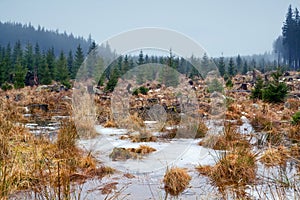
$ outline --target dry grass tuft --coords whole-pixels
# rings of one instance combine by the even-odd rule
[[[156,151],[156,149],[151,147],[147,145],[141,145],[137,148],[131,148],[129,149],[131,152],[144,155],[144,154],[148,154],[152,152]]]
[[[105,129],[106,128],[115,127],[117,127],[116,123],[114,121],[110,120],[108,121],[104,124]]]
[[[200,165],[196,167],[196,169],[201,175],[210,176],[212,171],[213,167],[209,165],[202,165],[204,166]]]
[[[223,134],[215,135],[211,135],[209,136],[204,138],[204,140],[200,141],[199,144],[205,147],[211,148],[215,150],[227,150],[239,147],[249,148],[250,146],[249,142],[240,134],[237,132],[236,127],[231,124],[227,123],[226,123],[224,127],[224,129]]]
[[[111,182],[113,183],[109,183],[105,185],[101,188],[100,189],[102,194],[109,194],[113,192],[113,190],[116,190],[117,189],[116,185],[119,183],[116,182]]]
[[[186,170],[181,168],[175,167],[172,168],[167,170],[163,180],[165,186],[164,187],[165,190],[167,194],[169,194],[173,196],[177,196],[183,192],[188,186],[191,179],[190,175],[186,172]]]
[[[115,147],[112,152],[112,154],[111,152],[109,156],[113,161],[122,160],[126,160],[132,158],[133,158],[133,156],[132,151],[131,153],[128,149],[124,148],[121,148]]]
[[[273,127],[266,133],[267,135],[267,141],[273,145],[277,145],[281,143],[282,143],[283,135],[279,130]]]
[[[0,101],[0,190],[0,199],[6,199],[10,196],[18,192],[26,190],[35,194],[38,199],[71,199],[71,185],[77,181],[81,182],[89,178],[98,177],[106,175],[109,170],[95,167],[95,160],[90,156],[85,156],[85,153],[76,146],[77,133],[73,119],[62,121],[60,129],[57,136],[57,140],[53,142],[44,137],[36,137],[21,125],[17,125],[17,118],[20,114],[16,107],[10,106],[11,102],[7,101]],[[92,175],[91,171],[97,172]]]
[[[142,155],[148,154],[157,150],[149,146],[145,145],[141,145],[137,148],[117,148],[117,147],[113,149],[112,153],[108,156],[114,161],[121,160],[126,160],[132,158],[141,158]]]
[[[125,118],[119,119],[117,122],[118,127],[123,128],[130,130],[137,131],[141,132],[145,130],[145,126],[144,122],[138,115],[138,113],[134,113],[133,115],[129,115]]]
[[[157,141],[157,137],[153,136],[150,132],[146,131],[141,131],[143,132],[138,133],[140,134],[134,135],[129,136],[132,142],[155,142]]]
[[[214,185],[218,187],[219,191],[224,195],[225,190],[231,188],[235,194],[237,198],[245,198],[246,196],[245,190],[246,186],[250,184],[255,182],[256,176],[257,167],[256,162],[256,156],[258,155],[252,153],[249,149],[245,148],[235,148],[232,152],[223,154],[219,160],[208,175]]]
[[[251,120],[250,122],[254,129],[259,132],[260,131],[267,131],[271,130],[273,125],[272,123],[267,116],[261,113],[257,113]]]
[[[291,142],[298,143],[300,142],[300,125],[295,125],[290,127],[288,133],[288,137],[293,141]]]
[[[208,130],[207,126],[206,125],[203,121],[200,121],[198,125],[197,132],[195,138],[201,138],[205,137]]]
[[[266,165],[268,167],[279,165],[285,165],[288,158],[289,154],[288,150],[283,146],[281,146],[274,148],[270,147],[264,152],[260,159],[260,161]]]

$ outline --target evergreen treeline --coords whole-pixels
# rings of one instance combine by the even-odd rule
[[[241,74],[245,75],[248,71],[252,71],[254,69],[261,71],[263,73],[273,70],[277,69],[278,65],[277,61],[276,60],[272,60],[273,56],[270,54],[262,54],[264,55],[243,56],[238,55],[235,57],[226,58],[222,56],[219,58],[215,58],[214,61],[218,68],[221,76],[225,77],[225,79],[228,77],[232,77],[236,75],[237,74]]]
[[[288,65],[290,70],[298,70],[300,67],[300,18],[298,9],[296,7],[293,12],[293,10],[291,4],[288,9],[288,10],[284,24],[282,28],[282,36],[279,36],[275,41],[273,45],[275,51],[278,55],[278,62],[280,62],[284,65]]]
[[[104,72],[100,79],[98,84],[105,87],[105,91],[112,92],[117,83],[119,78],[128,79],[134,79],[136,83],[140,85],[148,81],[156,80],[163,84],[167,86],[177,86],[179,82],[179,74],[183,74],[187,77],[194,78],[203,78],[206,74],[208,72],[216,68],[214,66],[213,60],[209,58],[205,53],[203,58],[196,58],[192,57],[187,59],[173,55],[171,49],[168,56],[151,56],[145,55],[141,50],[138,56],[128,56],[130,55],[120,56],[114,60]],[[198,67],[199,71],[198,71],[194,66]]]
[[[3,46],[7,45],[8,43],[13,44],[19,41],[23,47],[28,43],[33,44],[39,43],[40,52],[46,51],[54,46],[53,52],[54,51],[55,56],[59,56],[60,52],[62,51],[66,54],[70,49],[74,52],[79,44],[81,45],[82,51],[86,54],[92,42],[91,37],[87,40],[82,37],[76,37],[72,34],[63,33],[59,33],[57,29],[56,31],[47,30],[43,27],[39,26],[36,28],[30,24],[23,25],[20,23],[12,23],[8,22],[4,23],[0,22],[0,45]]]
[[[66,86],[70,87],[69,79],[74,79],[79,68],[84,61],[85,55],[81,46],[82,45],[78,45],[74,53],[70,49],[66,55],[62,50],[59,55],[60,56],[55,56],[54,48],[51,48],[45,51],[41,50],[39,43],[32,45],[31,43],[27,43],[24,48],[19,40],[12,47],[9,42],[9,44],[5,46],[0,46],[0,83],[1,87],[5,89],[9,84],[13,84],[15,88],[21,88],[27,85],[31,86],[41,84],[51,84],[52,80],[60,82]]]

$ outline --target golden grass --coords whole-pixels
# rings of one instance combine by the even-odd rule
[[[138,131],[140,132],[145,131],[145,126],[144,122],[138,115],[138,113],[134,113],[133,115],[129,114],[126,118],[117,120],[117,125],[118,127],[127,129],[131,131]]]
[[[10,101],[4,101],[0,100],[0,106],[1,110],[0,115],[0,199],[6,199],[11,195],[20,191],[25,190],[34,192],[37,196],[41,196],[46,199],[70,199],[71,192],[70,187],[73,181],[83,181],[88,178],[104,176],[108,171],[111,172],[111,169],[97,168],[95,164],[96,162],[94,158],[90,156],[85,156],[84,152],[76,147],[77,132],[75,127],[75,123],[70,119],[62,122],[55,142],[51,142],[49,139],[42,137],[34,137],[24,126],[16,124],[19,114],[18,107],[13,107]]]
[[[116,185],[119,183],[116,182],[111,182],[113,183],[109,183],[105,185],[101,188],[100,189],[102,194],[109,194],[113,192],[113,190],[116,190],[117,189]]]
[[[274,148],[270,146],[268,148],[263,154],[260,159],[260,161],[266,165],[268,167],[280,165],[285,165],[288,158],[289,154],[288,150],[283,146],[279,146]]]
[[[156,151],[156,149],[151,147],[147,145],[141,145],[137,148],[114,148],[112,152],[109,156],[113,161],[122,160],[126,160],[132,158],[136,158],[134,159],[141,158],[141,156],[148,154],[152,152]]]
[[[114,121],[110,120],[108,121],[104,124],[105,129],[106,128],[115,127],[117,127],[116,123]]]
[[[268,117],[262,113],[256,113],[256,115],[252,118],[250,122],[253,127],[256,131],[267,131],[271,130],[273,125],[272,126],[272,122],[268,119],[270,118]]]
[[[288,133],[288,137],[293,141],[291,142],[298,143],[300,142],[300,125],[294,125],[290,127]]]
[[[207,173],[212,182],[213,185],[217,186],[220,192],[224,195],[226,189],[231,189],[235,194],[237,198],[246,198],[246,194],[245,192],[246,186],[255,182],[256,178],[257,165],[256,164],[256,154],[252,153],[249,149],[245,148],[237,148],[232,150],[232,151],[221,156],[216,165],[212,167],[211,171],[208,171]]]
[[[211,174],[213,167],[209,165],[200,165],[196,167],[196,169],[199,173],[199,174],[203,175],[208,176]]]
[[[200,121],[198,125],[197,132],[195,138],[201,138],[205,137],[208,130],[207,126],[206,125],[203,121]]]
[[[147,131],[142,131],[138,134],[129,136],[129,138],[130,138],[132,142],[156,142],[157,140],[158,139],[149,132]]]
[[[185,169],[180,168],[176,167],[172,167],[171,169],[167,169],[166,173],[164,176],[163,182],[165,186],[164,187],[165,190],[167,194],[169,194],[173,196],[177,196],[183,192],[188,186],[191,179],[191,177],[187,172]]]
[[[237,132],[236,127],[229,123],[225,123],[224,130],[222,134],[214,135],[210,135],[206,137],[201,141],[200,140],[199,145],[217,150],[228,150],[234,148],[240,147],[249,148],[250,146],[249,142],[240,134]]]
[[[145,155],[143,154],[148,154],[152,152],[156,151],[156,149],[151,147],[147,145],[141,145],[137,148],[130,148],[130,151],[135,153]]]

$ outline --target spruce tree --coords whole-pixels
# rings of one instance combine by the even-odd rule
[[[80,45],[78,45],[75,55],[74,63],[73,67],[71,71],[71,78],[74,79],[76,78],[76,73],[77,75],[78,70],[84,61],[84,56],[83,51]]]
[[[242,74],[245,75],[248,71],[248,64],[246,60],[245,60],[243,65],[243,69]]]
[[[46,57],[46,62],[49,69],[50,76],[52,80],[55,80],[56,70],[56,64],[54,52],[54,48],[52,46],[52,48],[47,50]]]
[[[71,75],[73,67],[74,67],[74,62],[72,50],[70,50],[68,54],[67,62],[67,66],[69,75]]]
[[[242,60],[240,55],[238,55],[236,59],[236,71],[241,72],[242,70]]]
[[[222,56],[219,58],[218,67],[220,75],[221,76],[223,77],[225,74],[225,66],[224,57]]]
[[[278,69],[278,71],[272,74],[273,80],[274,81],[269,82],[267,86],[262,91],[262,99],[267,102],[274,103],[278,103],[283,102],[288,92],[288,88],[286,84],[284,82],[280,82],[279,79],[282,74]]]
[[[231,77],[235,75],[235,68],[233,58],[230,58],[228,66],[228,73],[230,77],[231,75]]]
[[[18,59],[16,62],[15,66],[14,81],[14,88],[17,89],[23,88],[25,85],[25,79],[27,71],[27,69],[23,67],[20,60]]]
[[[50,85],[52,81],[49,68],[48,65],[46,57],[46,55],[43,55],[41,61],[41,67],[43,70],[41,71],[40,84],[46,85]]]
[[[63,51],[61,51],[59,58],[57,62],[57,69],[56,80],[63,84],[64,85],[68,87],[70,87],[69,78],[68,70],[67,65],[67,61]]]

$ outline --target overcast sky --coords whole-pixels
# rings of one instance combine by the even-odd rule
[[[262,53],[272,50],[272,43],[281,33],[281,29],[289,4],[300,9],[300,0],[294,0],[197,0],[192,1],[186,0],[182,1],[170,0],[151,0],[147,1],[137,0],[123,0],[119,1],[115,0],[51,0],[47,1],[43,0],[0,0],[0,19],[2,22],[11,21],[26,23],[30,23],[35,26],[40,25],[48,29],[63,31],[86,37],[91,33],[93,39],[100,43],[102,41],[122,32],[133,29],[143,27],[161,27],[176,30],[188,36],[193,39],[204,47],[209,55],[219,57],[223,51],[225,56],[246,55]]]

